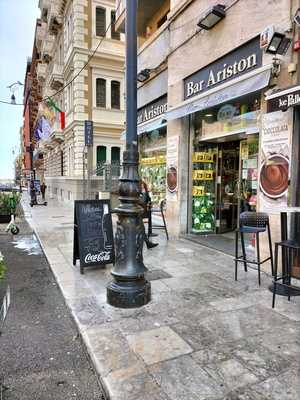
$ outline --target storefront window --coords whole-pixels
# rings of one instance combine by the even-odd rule
[[[153,205],[159,206],[161,200],[165,199],[166,193],[166,126],[151,132],[146,132],[139,136],[140,167],[140,177],[145,181],[148,186]]]
[[[243,210],[256,210],[257,188],[258,146],[258,122],[260,103],[256,94],[239,99],[233,103],[223,105],[194,114],[193,123],[192,167],[191,176],[192,182],[191,219],[191,232],[196,233],[224,233],[234,231],[238,224],[239,215]]]

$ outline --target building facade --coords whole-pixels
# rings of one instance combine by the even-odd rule
[[[37,154],[43,153],[44,157],[45,179],[50,195],[62,200],[68,201],[83,198],[83,174],[87,167],[87,152],[84,139],[84,121],[93,121],[93,147],[89,154],[89,167],[92,174],[98,166],[105,163],[120,162],[122,143],[120,136],[124,128],[124,37],[114,30],[115,10],[115,1],[105,0],[39,0],[42,24],[36,36],[37,47],[40,54],[40,61],[37,68],[37,73],[43,99],[47,102],[49,95],[57,117],[52,123],[50,137],[45,140],[39,140],[36,148]],[[97,191],[96,186],[89,195],[94,198]]]
[[[173,236],[186,235],[193,236],[206,243],[229,237],[238,225],[240,212],[247,210],[266,211],[270,213],[274,240],[279,236],[278,210],[289,203],[298,189],[293,183],[299,166],[290,163],[295,146],[297,133],[293,124],[295,109],[279,114],[268,113],[266,97],[272,92],[297,84],[299,73],[297,69],[298,55],[293,46],[299,35],[298,28],[293,19],[299,4],[292,0],[280,0],[273,2],[252,0],[248,2],[225,0],[221,6],[224,16],[210,29],[203,29],[199,23],[212,9],[216,2],[199,0],[163,0],[151,5],[145,1],[139,1],[138,20],[139,47],[138,54],[139,85],[138,90],[138,128],[141,157],[141,168],[142,178],[148,181],[154,197],[166,198],[168,227]],[[293,42],[283,55],[269,54],[263,46],[263,33],[270,26],[283,37]],[[117,28],[124,32],[125,9],[124,1],[117,16]]]

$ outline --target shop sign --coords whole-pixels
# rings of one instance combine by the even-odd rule
[[[213,170],[194,170],[193,173],[193,180],[213,180],[214,172]]]
[[[196,163],[202,163],[200,162],[207,163],[213,163],[214,161],[214,155],[213,153],[201,152],[197,152],[193,153],[193,162]]]
[[[184,99],[188,99],[233,79],[241,76],[261,66],[262,64],[262,51],[260,48],[260,44],[259,37],[256,38],[239,47],[223,57],[198,71],[184,80]]]
[[[163,155],[155,157],[142,158],[140,161],[140,164],[143,165],[150,165],[165,164],[166,162],[166,157]]]
[[[164,114],[167,110],[167,96],[164,96],[160,98],[142,108],[138,110],[137,123],[138,125],[145,122],[149,121],[159,116]]]
[[[178,166],[178,159],[179,139],[178,135],[173,137],[168,137],[167,142],[167,188],[169,193],[168,200],[171,201],[176,201],[177,199],[176,193],[178,186],[178,174],[177,170]]]
[[[200,197],[205,195],[205,187],[203,186],[193,186],[193,194],[192,192],[193,197]]]
[[[261,153],[261,157],[259,173],[259,188],[260,210],[265,212],[276,213],[288,206],[288,195],[290,172],[291,142],[291,135],[292,115],[291,110],[284,113],[280,111],[264,114],[262,118]]]
[[[272,112],[280,110],[282,111],[286,111],[289,107],[300,105],[300,87],[299,89],[291,93],[287,93],[277,97],[269,99],[267,105],[268,112]]]

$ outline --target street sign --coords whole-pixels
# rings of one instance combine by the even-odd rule
[[[114,262],[114,248],[112,220],[109,200],[81,200],[75,201],[74,214],[74,230],[73,253],[73,265],[76,265],[76,260],[79,259],[80,263],[80,272],[82,275],[85,267],[109,264]]]
[[[93,146],[93,121],[85,120],[84,128],[85,136],[85,146]]]

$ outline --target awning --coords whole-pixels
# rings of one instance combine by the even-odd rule
[[[174,119],[180,118],[187,115],[215,106],[256,91],[260,90],[268,86],[271,74],[272,65],[268,65],[258,69],[237,79],[217,87],[197,96],[192,99],[184,101],[179,105],[174,107],[166,112],[166,117],[168,121]]]
[[[162,128],[163,127],[167,125],[167,119],[165,114],[160,115],[160,116],[145,123],[139,124],[137,128],[137,131],[138,135],[139,135],[145,132],[150,132],[156,129]]]
[[[146,132],[150,132],[156,129],[159,129],[167,125],[167,119],[165,114],[162,114],[162,115],[144,123],[138,125],[137,128],[137,134],[139,135]],[[126,131],[123,131],[121,137],[121,139],[125,140],[126,138]]]

